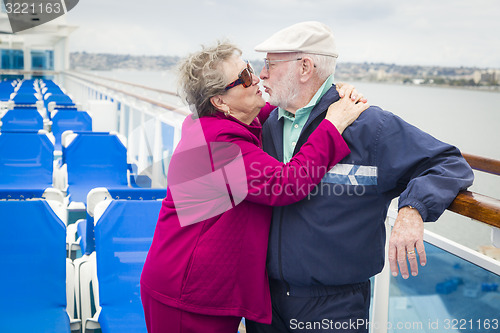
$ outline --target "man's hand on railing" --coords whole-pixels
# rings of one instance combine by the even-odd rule
[[[426,254],[423,241],[424,227],[423,221],[417,209],[409,207],[404,207],[399,210],[390,238],[388,254],[391,272],[393,276],[398,276],[398,264],[402,277],[406,280],[409,276],[407,257],[410,264],[411,274],[415,277],[418,273],[418,259],[420,259],[420,263],[423,267],[426,263]]]

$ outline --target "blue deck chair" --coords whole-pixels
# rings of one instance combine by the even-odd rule
[[[79,220],[76,224],[76,232],[82,254],[90,254],[95,250],[94,227],[94,210],[96,201],[111,200],[162,200],[166,195],[166,189],[138,188],[121,188],[117,189],[95,188],[88,194],[87,217],[88,218]]]
[[[54,146],[44,131],[40,132],[8,132],[2,131],[0,134],[0,189],[26,189],[42,191],[46,188],[52,187],[53,159]]]
[[[61,105],[73,104],[73,100],[67,95],[63,93],[62,92],[52,93],[46,93],[44,96],[45,101],[48,105],[49,102],[56,102],[56,104]]]
[[[50,90],[54,89],[58,89],[61,90],[61,89],[58,84],[57,84],[52,80],[48,79],[44,79],[40,81],[40,87],[42,88],[46,88]]]
[[[96,221],[95,230],[97,275],[99,296],[98,294],[99,304],[96,304],[97,313],[90,321],[98,321],[103,333],[112,333],[116,332],[125,333],[130,332],[136,333],[147,332],[141,300],[139,283],[142,270],[153,236],[161,205],[161,201],[113,200],[108,200],[96,205]]]
[[[1,230],[0,235],[0,266],[2,270],[0,277],[0,286],[2,286],[2,295],[0,299],[0,332],[36,333],[70,332],[70,321],[66,308],[66,251],[65,246],[66,231],[64,223],[58,218],[47,203],[47,201],[0,201]]]
[[[65,94],[61,92],[56,94],[52,93],[48,93],[44,95],[44,103],[45,107],[49,112],[49,113],[56,109],[76,109],[76,105],[75,104],[71,98]]]
[[[44,99],[47,94],[65,94],[62,89],[58,86],[57,85],[53,85],[41,84],[40,87],[41,88],[40,91],[41,92]]]
[[[106,187],[113,188],[128,187],[127,170],[127,152],[125,147],[117,135],[108,133],[84,132],[77,132],[73,140],[63,148],[63,163],[65,163],[67,168],[67,192],[70,196],[68,201],[73,202],[86,202],[88,192],[92,189],[98,187]]]
[[[41,91],[44,96],[47,94],[64,94],[63,90],[58,86],[54,84],[55,85],[45,85],[42,89]]]
[[[31,93],[32,92],[27,93],[18,91],[16,95],[14,96],[13,100],[16,105],[18,104],[23,105],[34,105],[37,103],[38,99],[35,94],[35,92]]]
[[[14,91],[13,81],[11,80],[7,80],[5,81],[1,81],[0,84],[0,101],[6,102],[6,101],[10,100],[10,97],[11,95]]]
[[[43,118],[36,108],[24,108],[20,109],[9,110],[1,119],[2,124],[0,129],[3,131],[11,131],[42,130],[44,127],[44,123]]]
[[[90,116],[86,111],[80,111],[68,110],[55,113],[55,114],[52,118],[52,132],[55,138],[55,150],[61,150],[61,136],[63,132],[69,130],[81,132],[84,131],[92,131],[92,120]]]
[[[35,80],[33,79],[24,79],[19,82],[19,86],[18,90],[25,91],[29,91],[34,90]]]

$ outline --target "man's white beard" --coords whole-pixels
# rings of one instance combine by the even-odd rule
[[[273,87],[270,87],[272,91],[272,95],[270,95],[269,102],[270,104],[281,107],[281,108],[286,110],[289,106],[293,104],[299,93],[299,88],[298,84],[295,79],[292,71],[288,71],[286,75]]]

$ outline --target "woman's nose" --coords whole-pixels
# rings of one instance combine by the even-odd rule
[[[255,74],[252,74],[252,84],[255,85],[259,83],[260,81],[259,77]]]

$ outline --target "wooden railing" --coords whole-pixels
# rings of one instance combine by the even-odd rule
[[[0,71],[0,75],[27,75],[25,74],[32,75],[40,76],[53,75],[57,75],[61,73],[59,71],[47,70],[39,70],[35,69],[29,70],[17,70],[1,69]]]
[[[471,167],[476,170],[496,175],[500,175],[500,161],[488,158],[478,156],[469,154],[462,154]]]
[[[461,215],[466,216],[493,226],[500,228],[500,200],[469,191],[461,191],[448,208],[448,210],[452,211]],[[500,175],[500,161],[468,154],[463,154],[464,157],[473,169],[496,175]]]

